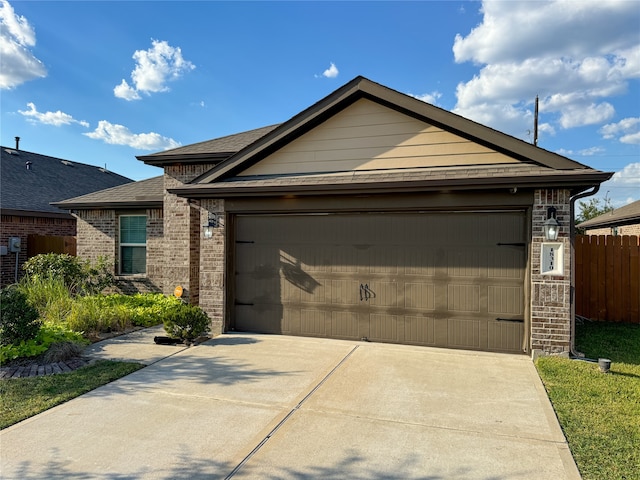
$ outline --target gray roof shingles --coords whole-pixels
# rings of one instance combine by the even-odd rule
[[[3,210],[52,213],[61,214],[61,210],[50,204],[70,197],[81,195],[132,182],[131,179],[99,167],[30,152],[0,146],[0,188],[0,206]]]
[[[84,207],[116,207],[120,206],[124,207],[141,206],[162,206],[164,190],[164,178],[162,175],[156,177],[126,184],[95,192],[54,203],[56,207],[70,209],[74,209]]]

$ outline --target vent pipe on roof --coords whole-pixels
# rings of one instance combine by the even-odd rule
[[[17,136],[15,138],[16,145],[15,149],[18,150],[19,150],[19,146],[20,138],[21,137]]]
[[[534,145],[537,146],[538,142],[538,132],[539,110],[539,98],[537,94],[535,100],[534,122]]]
[[[31,170],[32,161],[28,161],[25,163],[26,167],[27,170]]]

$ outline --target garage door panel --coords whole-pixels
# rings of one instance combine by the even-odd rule
[[[331,337],[359,340],[365,335],[360,335],[359,316],[356,312],[350,311],[333,311],[331,314]]]
[[[447,310],[453,312],[480,312],[480,286],[475,284],[449,284],[447,287]]]
[[[471,318],[449,318],[447,321],[447,346],[451,346],[459,348],[472,349],[481,349],[485,346],[481,343],[482,333],[483,322],[477,319]]]
[[[325,337],[356,339],[366,337],[372,340],[460,348],[505,351],[521,351],[524,332],[523,325],[510,322],[496,322],[497,318],[515,320],[523,318],[525,301],[524,278],[526,259],[524,213],[520,212],[470,212],[464,213],[434,213],[301,215],[249,215],[237,217],[236,270],[235,301],[240,304],[234,311],[235,329]]]
[[[418,309],[424,311],[431,311],[435,309],[435,285],[431,283],[423,283],[412,282],[404,284],[404,307],[407,309]]]
[[[488,312],[492,314],[503,315],[521,316],[524,312],[523,297],[524,293],[522,287],[518,286],[510,286],[488,285]]]
[[[404,315],[404,342],[412,344],[434,346],[436,345],[435,324],[435,320],[433,317],[425,316],[414,316]]]
[[[510,352],[521,352],[521,347],[522,337],[524,333],[524,323],[519,322],[495,321],[488,321],[488,343],[487,350]]]

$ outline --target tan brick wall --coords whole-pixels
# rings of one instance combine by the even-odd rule
[[[617,229],[617,236],[629,235],[633,235],[640,236],[640,224],[631,225],[619,226]],[[600,228],[587,230],[585,232],[586,235],[613,235],[613,228],[609,227],[604,228]]]
[[[18,280],[22,277],[23,273],[22,266],[27,259],[28,235],[76,236],[76,220],[69,218],[55,218],[8,215],[1,215],[1,235],[0,244],[9,247],[9,237],[20,237],[21,241],[21,250],[18,254]],[[9,253],[0,257],[0,285],[3,287],[15,282],[16,260],[16,253]]]
[[[531,297],[531,349],[548,353],[562,353],[570,351],[571,343],[571,275],[570,224],[570,192],[566,190],[541,189],[535,191],[532,219]],[[563,243],[564,257],[563,274],[558,276],[546,275],[541,274],[541,253],[542,245],[546,240],[544,236],[544,223],[547,219],[547,210],[551,205],[557,209],[556,217],[561,226],[560,232],[557,242]]]

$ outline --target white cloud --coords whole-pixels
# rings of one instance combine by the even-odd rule
[[[77,124],[89,128],[89,123],[85,121],[80,121],[75,119],[70,115],[60,111],[52,112],[51,111],[45,112],[38,112],[34,103],[30,102],[27,104],[28,110],[24,111],[18,110],[19,113],[28,118],[30,121],[49,125],[58,126],[73,124]]]
[[[30,49],[36,45],[36,39],[35,32],[25,17],[16,15],[14,10],[7,0],[2,0],[0,6],[0,89],[10,89],[32,79],[45,77],[47,72],[42,62],[34,56]]]
[[[606,139],[612,139],[620,135],[619,141],[623,143],[634,144],[640,144],[640,117],[629,117],[615,123],[604,125],[598,132]]]
[[[604,148],[595,146],[597,147],[592,147],[585,149],[579,150],[579,154],[583,156],[592,156],[600,154],[605,152]]]
[[[134,89],[123,79],[121,83],[114,88],[114,95],[119,98],[122,98],[129,101],[132,100],[136,100],[141,98],[135,89]]]
[[[165,150],[181,146],[181,144],[170,138],[162,136],[155,132],[136,134],[132,133],[129,129],[122,125],[114,124],[104,120],[100,120],[97,128],[92,132],[83,134],[91,138],[104,141],[105,143],[117,145],[125,145],[136,149],[145,150]]]
[[[339,71],[335,64],[331,63],[329,68],[325,70],[322,74],[323,77],[328,78],[335,78],[339,75]]]
[[[146,94],[168,91],[167,82],[175,80],[180,77],[183,73],[194,69],[195,65],[184,59],[180,48],[171,46],[165,41],[152,40],[152,47],[147,50],[139,50],[135,51],[132,58],[136,61],[136,65],[131,74],[133,86],[123,79],[121,83],[114,88],[114,96],[130,101],[140,99],[139,91]]]
[[[421,95],[408,94],[411,96],[424,102],[429,103],[435,105],[437,105],[437,100],[442,97],[442,93],[437,91],[434,91],[430,93],[419,94]]]
[[[621,171],[614,173],[614,174],[610,181],[613,183],[616,183],[625,185],[632,184],[636,184],[640,185],[640,162],[637,162],[626,165]]]
[[[480,66],[479,72],[470,80],[458,85],[455,112],[521,137],[530,121],[535,95],[540,96],[540,114],[546,117],[550,127],[571,128],[610,121],[616,111],[607,98],[626,93],[629,80],[640,77],[640,47],[637,34],[640,12],[636,2],[619,1],[609,2],[558,0],[549,0],[542,2],[508,2],[497,0],[483,0],[482,9],[483,21],[466,36],[456,35],[453,47],[456,62],[470,61]]]

